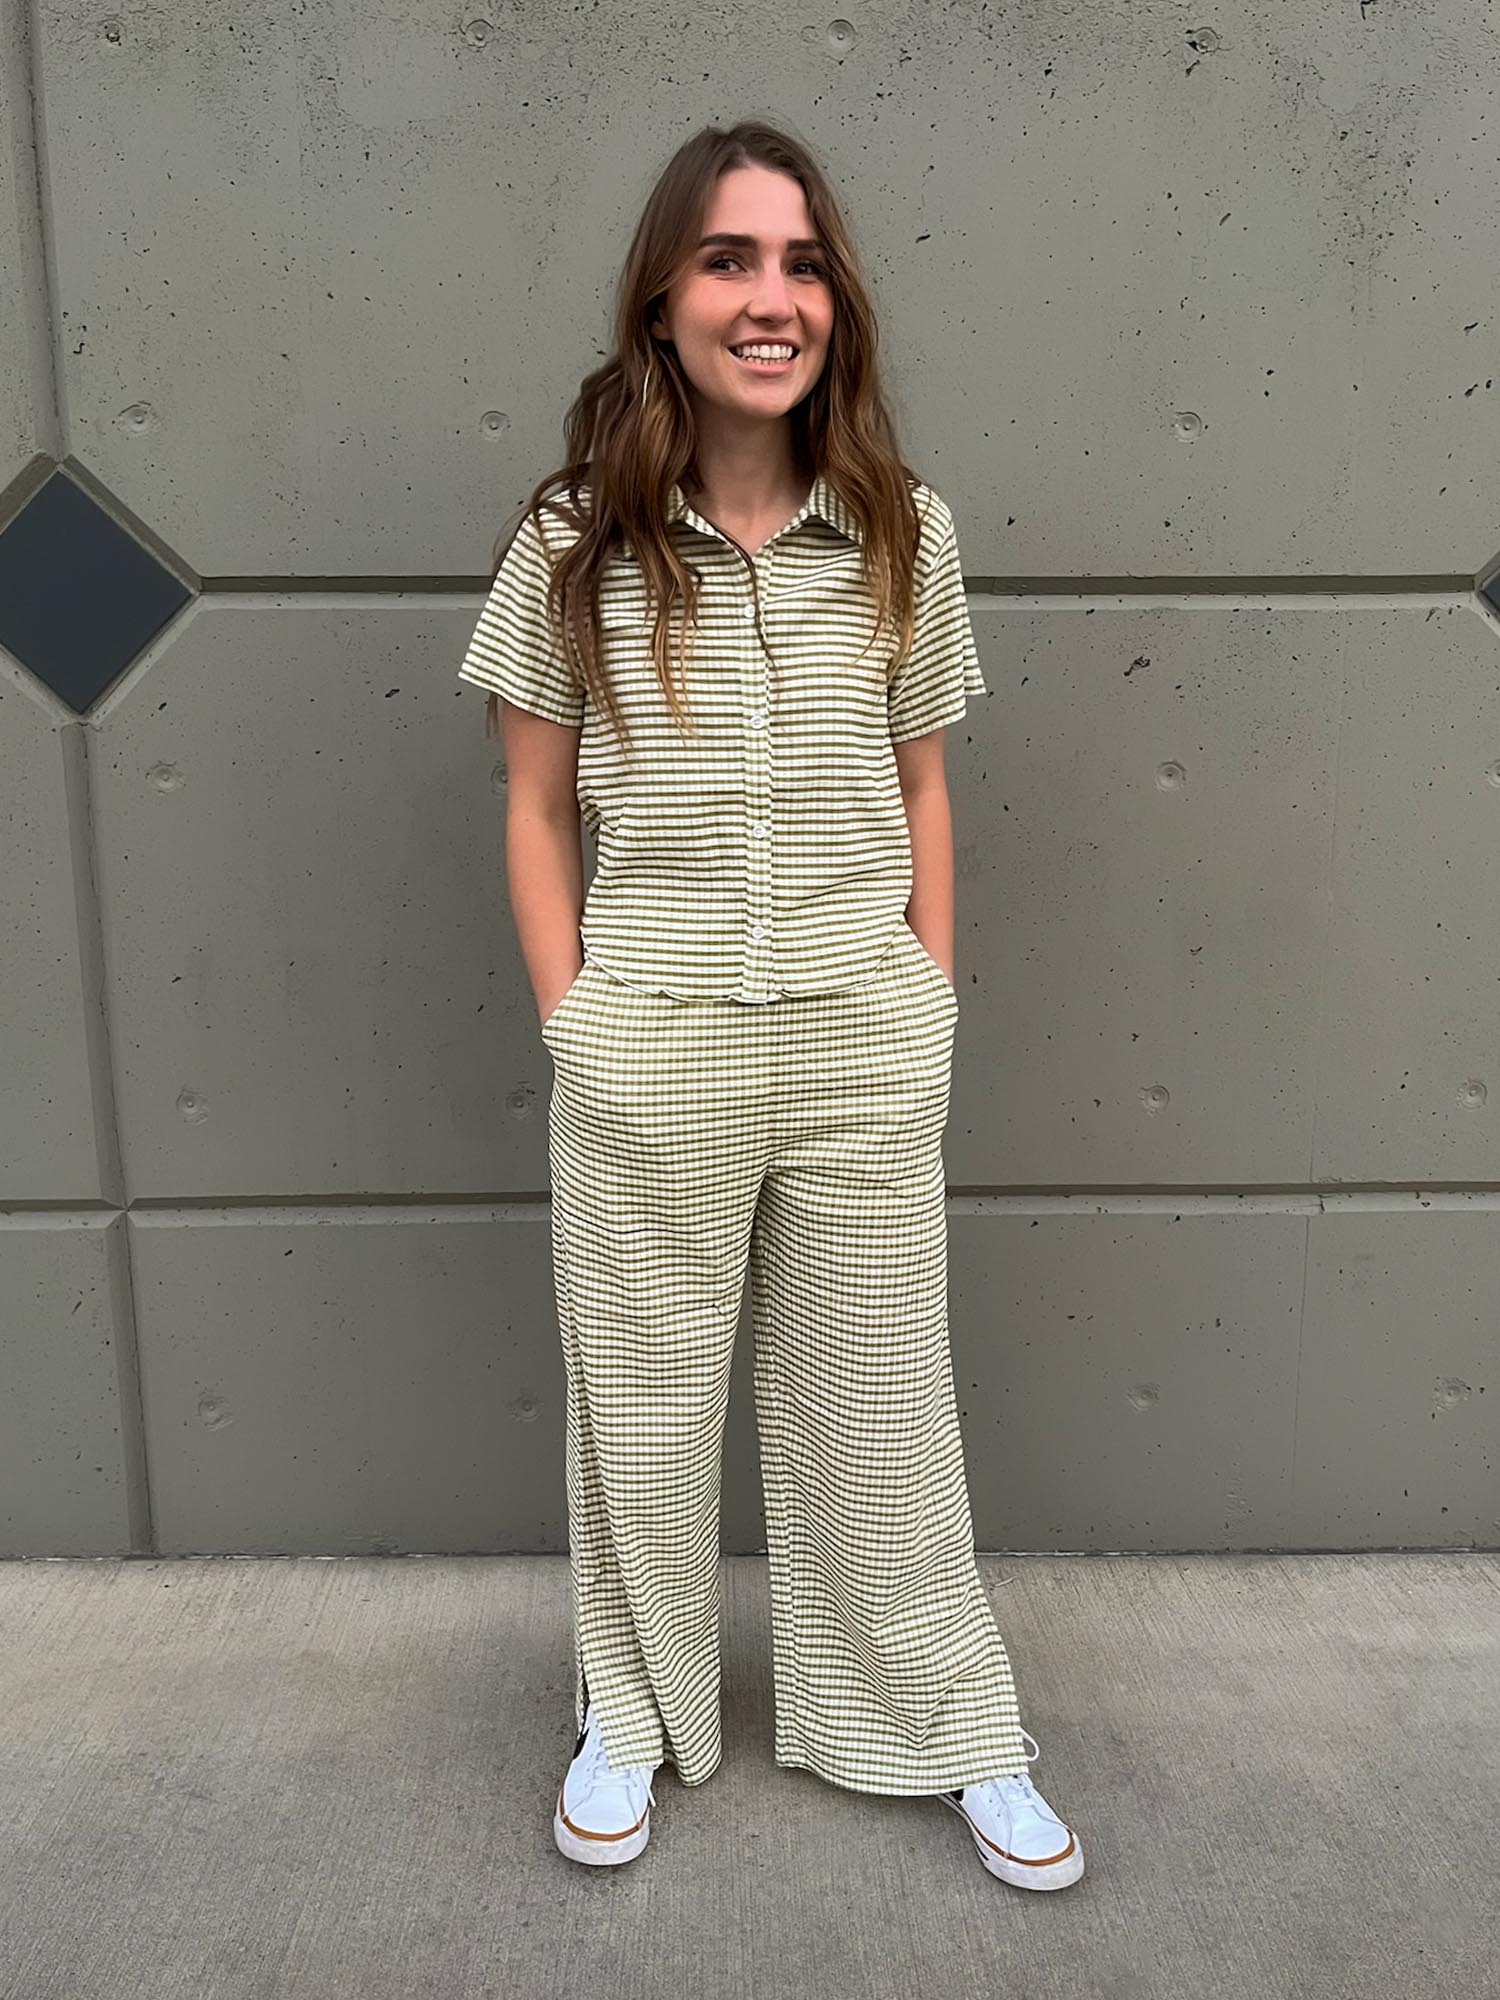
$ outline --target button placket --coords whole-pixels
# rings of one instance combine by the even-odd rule
[[[746,649],[744,683],[747,710],[746,777],[745,796],[753,827],[746,862],[748,936],[746,990],[749,997],[760,1002],[769,998],[774,954],[772,856],[767,830],[771,818],[773,750],[769,725],[769,665],[757,620],[760,561],[752,556],[750,564],[751,601],[744,607],[751,626]]]

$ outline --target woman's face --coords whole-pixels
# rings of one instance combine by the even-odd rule
[[[663,298],[652,333],[673,343],[700,423],[736,426],[780,419],[811,390],[825,366],[833,319],[833,296],[821,247],[811,242],[814,232],[801,186],[793,177],[756,165],[726,171],[718,180],[703,222],[702,238],[730,234],[751,239],[748,243],[701,242]],[[737,359],[731,348],[746,343],[790,343],[796,350],[788,365],[763,367]]]

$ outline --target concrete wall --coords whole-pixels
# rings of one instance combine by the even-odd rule
[[[991,697],[952,737],[962,999],[949,1143],[953,1340],[981,1549],[1497,1547],[1500,1305],[1500,622],[1484,588],[1500,537],[1497,28],[1486,0],[1381,7],[872,4],[823,20],[775,1],[749,8],[265,4],[7,8],[0,93],[0,784],[7,841],[0,887],[0,1546],[6,1554],[563,1549],[562,1389],[546,1230],[546,1059],[504,898],[502,763],[457,672],[498,526],[561,455],[560,413],[601,352],[618,260],[651,181],[689,130],[755,112],[790,121],[828,161],[870,265],[908,457],[955,508]],[[725,1547],[763,1548],[745,1299],[726,1454]]]

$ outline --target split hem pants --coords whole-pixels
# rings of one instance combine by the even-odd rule
[[[765,1003],[689,1002],[627,985],[589,959],[541,1029],[555,1068],[549,1120],[554,1282],[567,1381],[566,1442],[577,1730],[593,1695],[610,1765],[673,1763],[687,1786],[705,1781],[721,1762],[719,1561],[722,1445],[744,1273],[751,1271],[755,1401],[768,1543],[776,1761],[856,1791],[924,1795],[1028,1768],[1010,1663],[977,1569],[948,1331],[944,1135],[959,1000],[943,971],[903,920],[871,980],[855,989]]]

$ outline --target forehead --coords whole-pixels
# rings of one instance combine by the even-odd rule
[[[754,163],[720,173],[699,213],[702,234],[724,231],[762,240],[768,247],[791,246],[792,240],[809,241],[816,234],[803,186],[794,176]]]

